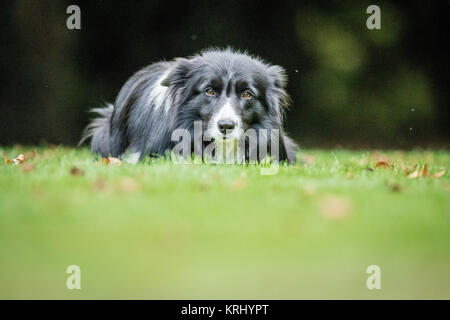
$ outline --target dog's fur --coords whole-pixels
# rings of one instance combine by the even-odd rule
[[[193,133],[194,121],[202,121],[204,133],[214,139],[238,139],[238,130],[224,134],[216,128],[221,120],[231,121],[239,129],[245,130],[250,129],[278,129],[280,137],[279,142],[279,161],[287,160],[292,163],[296,161],[297,145],[283,132],[284,112],[290,100],[285,90],[287,80],[283,68],[265,63],[261,59],[228,49],[223,50],[208,50],[188,58],[178,58],[169,62],[160,62],[149,65],[136,73],[123,86],[114,104],[94,110],[101,116],[92,121],[86,128],[81,142],[91,137],[91,150],[105,157],[110,155],[116,157],[128,155],[132,162],[140,160],[149,155],[163,155],[177,143],[171,140],[171,133],[179,127]],[[265,137],[258,137],[258,143],[265,139],[270,153],[270,140]]]

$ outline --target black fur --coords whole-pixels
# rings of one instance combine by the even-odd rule
[[[91,150],[102,155],[118,157],[128,153],[140,152],[140,159],[148,155],[164,155],[176,142],[171,142],[171,135],[174,129],[183,128],[193,132],[193,122],[202,119],[204,131],[209,121],[220,106],[224,97],[233,102],[233,108],[242,120],[243,129],[280,129],[279,159],[295,163],[297,146],[283,131],[284,112],[289,102],[289,97],[285,91],[286,77],[284,70],[280,67],[267,64],[247,54],[225,49],[227,50],[208,50],[187,59],[179,58],[169,62],[160,62],[149,65],[136,73],[124,84],[114,104],[102,109],[93,109],[101,115],[86,128],[81,142],[91,137]],[[256,94],[249,100],[241,99],[241,92],[249,88]],[[212,99],[204,94],[206,87],[213,87],[217,95]],[[160,85],[167,87],[163,94],[155,95],[155,88]],[[259,141],[267,137],[258,137]]]

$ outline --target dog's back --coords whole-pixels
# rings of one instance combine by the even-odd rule
[[[91,109],[99,115],[85,129],[80,144],[91,137],[91,151],[105,157],[111,155],[117,157],[125,152],[134,153],[141,151],[144,144],[144,136],[150,136],[154,138],[155,142],[160,141],[163,135],[167,135],[167,127],[162,125],[169,117],[169,110],[168,88],[160,84],[170,70],[171,62],[158,62],[150,65],[135,73],[122,87],[114,104],[109,104],[103,108]],[[166,146],[162,146],[150,152],[158,153]],[[135,137],[135,139],[129,139],[129,135]],[[141,127],[144,122],[146,127]]]

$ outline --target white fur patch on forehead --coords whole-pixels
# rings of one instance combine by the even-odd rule
[[[165,112],[168,112],[170,107],[170,103],[166,100],[168,100],[168,87],[166,86],[161,85],[161,82],[165,79],[166,79],[170,72],[170,70],[168,70],[162,74],[153,85],[149,94],[149,103],[154,105],[153,106],[153,110],[155,111],[159,110],[163,105],[164,107]]]

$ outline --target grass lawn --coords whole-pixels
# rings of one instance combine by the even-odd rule
[[[450,151],[387,151],[303,150],[303,164],[281,167],[277,175],[262,176],[258,166],[192,165],[177,165],[161,160],[148,160],[137,165],[125,164],[117,165],[101,163],[85,149],[37,147],[38,157],[30,153],[23,164],[0,164],[0,298],[71,298],[230,299],[251,299],[358,298],[363,299],[420,298],[450,298]],[[68,290],[66,269],[70,264],[81,267],[81,290]],[[381,290],[368,290],[366,268],[377,264],[381,270]],[[11,159],[34,148],[19,147],[0,147],[0,152]],[[404,170],[421,169],[426,162],[430,176],[409,178]],[[445,169],[446,173],[439,178],[431,176]],[[384,161],[385,165],[375,166],[378,161]]]

